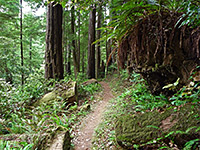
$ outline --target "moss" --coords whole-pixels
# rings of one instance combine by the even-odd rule
[[[71,82],[67,84],[67,85],[59,87],[56,87],[53,91],[46,94],[34,104],[34,106],[38,106],[45,103],[46,104],[50,105],[54,103],[56,101],[60,101],[61,99],[66,101],[70,103],[77,102],[77,83],[75,82]]]
[[[58,136],[64,132],[65,132],[65,135],[63,139],[63,150],[69,150],[71,145],[71,140],[69,131],[65,128],[60,126],[58,127],[50,132],[50,133],[45,134],[40,136],[36,141],[33,147],[33,149],[46,150],[48,150],[52,144],[54,139],[57,137],[55,136]]]
[[[41,105],[43,103],[50,103],[57,98],[57,92],[55,91],[51,91],[53,92],[48,93],[45,95],[44,96],[44,97],[37,102],[37,105]]]
[[[157,127],[158,129],[161,124],[161,121],[169,116],[171,114],[161,116],[158,112],[146,112],[148,113],[140,114],[134,117],[129,115],[124,115],[122,118],[121,116],[117,122],[116,128],[116,132],[117,140],[131,142],[132,144],[136,144],[141,143],[139,144],[145,143],[153,139],[155,139],[159,136],[161,135],[160,131],[155,128]]]
[[[183,131],[185,131],[189,128],[195,126],[199,126],[200,124],[200,119],[194,116],[198,116],[200,115],[200,111],[198,106],[191,105],[187,105],[183,107],[182,106],[178,112],[177,110],[178,115],[174,117],[176,117],[177,120],[178,118],[178,123],[177,123],[168,131],[173,131],[175,129],[179,129]]]
[[[176,144],[180,147],[182,147],[187,141],[192,140],[196,138],[200,135],[200,133],[195,132],[196,128],[192,129],[188,132],[186,134],[186,131],[190,128],[195,126],[198,127],[200,126],[200,121],[199,117],[200,113],[199,106],[190,105],[186,105],[186,106],[180,108],[180,110],[174,111],[174,109],[170,109],[165,111],[164,113],[160,113],[156,111],[151,112],[147,112],[143,114],[139,114],[135,116],[127,115],[121,116],[117,121],[115,130],[116,132],[116,138],[119,143],[121,143],[125,142],[127,146],[128,145],[140,144],[139,145],[158,139],[157,138],[163,137],[169,133],[172,132],[177,131],[181,131],[185,132],[184,134],[176,133],[172,134],[169,138],[174,139]],[[163,124],[163,120],[167,120],[168,127],[164,129],[162,125]],[[171,118],[168,122],[167,118]]]

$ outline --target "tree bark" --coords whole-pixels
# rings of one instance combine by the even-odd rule
[[[86,51],[82,50],[82,61],[81,59],[82,63],[81,62],[82,66],[82,73],[86,72],[85,71],[84,65],[85,66],[84,64],[86,62],[84,61],[85,57],[84,54],[85,56],[85,52]]]
[[[78,11],[78,40],[77,53],[77,71],[80,72],[80,19],[81,15],[80,17],[80,11]]]
[[[101,55],[100,42],[97,43],[96,59],[96,78],[99,78],[100,76],[100,69]],[[99,7],[98,15],[97,28],[98,28],[97,33],[97,39],[98,41],[101,37],[101,30],[98,29],[101,28],[101,21],[102,7],[101,1],[100,0]]]
[[[50,79],[48,78],[53,78],[52,65],[52,48],[51,48],[53,44],[53,35],[52,31],[53,23],[52,25],[53,21],[53,17],[52,8],[53,6],[52,5],[54,4],[50,3],[49,3],[47,7],[47,21],[46,36],[46,44],[45,59],[45,78]]]
[[[70,47],[69,36],[68,36],[70,33],[68,25],[67,28],[65,25],[66,30],[65,28],[66,33],[65,31],[66,40],[65,38],[66,43],[64,44],[66,44],[65,47],[66,52],[65,57],[65,69],[67,74],[70,75],[71,75],[71,51]],[[69,14],[67,14],[66,17],[66,23],[68,23],[70,21]],[[67,8],[66,12],[70,13],[70,11],[68,11],[67,7],[66,10]]]
[[[45,76],[47,79],[51,78],[58,79],[62,79],[64,78],[63,74],[64,74],[63,62],[62,49],[62,14],[63,12],[62,7],[60,4],[56,4],[53,2],[52,2],[48,4],[47,19],[46,41],[46,48],[45,59],[46,63],[45,68]]]
[[[65,69],[67,62],[67,38],[66,23],[67,18],[66,20],[67,17],[65,16],[66,12],[66,11],[63,11],[63,25],[62,30],[63,28],[62,33],[62,38],[63,50],[63,54],[64,58],[63,56],[64,71],[65,73]]]
[[[71,75],[71,50],[70,43],[68,43],[67,48],[67,62],[66,71],[68,75]]]
[[[91,11],[90,12],[89,25],[89,29],[88,36],[89,34],[88,41],[88,60],[87,73],[88,79],[95,78],[95,44],[92,43],[95,41],[95,27],[96,9],[94,5]]]
[[[71,30],[73,38],[72,42],[72,46],[73,58],[74,69],[75,79],[77,79],[77,71],[78,73],[77,68],[77,63],[76,48],[75,33],[75,19],[74,10],[75,12],[74,4],[71,9]],[[72,2],[74,2],[73,0]]]

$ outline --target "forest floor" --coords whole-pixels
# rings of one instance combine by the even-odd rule
[[[92,138],[95,131],[95,128],[101,123],[104,111],[106,110],[106,107],[109,101],[110,100],[114,97],[108,84],[108,83],[102,81],[102,82],[99,83],[103,86],[103,91],[102,100],[97,103],[96,106],[90,114],[89,113],[85,119],[83,119],[80,129],[78,133],[78,137],[74,139],[74,146],[75,144],[74,150],[90,150],[92,145]]]

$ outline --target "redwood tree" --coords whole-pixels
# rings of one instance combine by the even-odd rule
[[[77,66],[77,61],[76,48],[75,33],[75,7],[76,6],[72,5],[71,12],[71,27],[72,41],[72,47],[73,57],[74,71],[75,78],[77,78],[78,67]],[[73,0],[72,2],[74,2]]]
[[[100,42],[97,43],[96,59],[96,76],[97,78],[100,77],[100,69],[101,55]],[[97,28],[98,28],[97,33],[97,39],[99,40],[101,37],[101,29],[100,31],[101,25],[101,21],[102,7],[102,3],[100,0],[99,7],[98,15]]]
[[[81,19],[80,9],[78,12],[78,37],[77,50],[77,69],[79,73],[80,71],[80,35],[81,29],[80,31],[81,23],[80,25]]]
[[[95,24],[96,18],[95,20],[96,16],[96,10],[95,6],[93,6],[91,12],[90,10],[89,26],[88,39],[89,37],[88,42],[88,60],[87,73],[88,79],[95,78],[95,44],[92,43],[95,41]]]
[[[46,43],[45,62],[45,76],[48,80],[50,78],[59,79],[63,79],[63,75],[64,71],[63,66],[62,45],[62,17],[63,9],[61,5],[59,4],[55,4],[55,2],[51,2],[48,4],[47,15],[47,22],[46,39]]]

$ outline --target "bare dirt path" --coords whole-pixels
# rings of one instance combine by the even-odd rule
[[[103,114],[110,99],[114,98],[113,97],[112,93],[108,84],[104,82],[100,82],[101,86],[102,84],[103,90],[102,101],[98,102],[96,105],[96,107],[93,112],[90,113],[84,121],[84,123],[83,127],[80,131],[79,135],[75,142],[75,150],[90,150],[92,145],[92,138],[94,131],[94,129],[98,126],[101,121]]]

